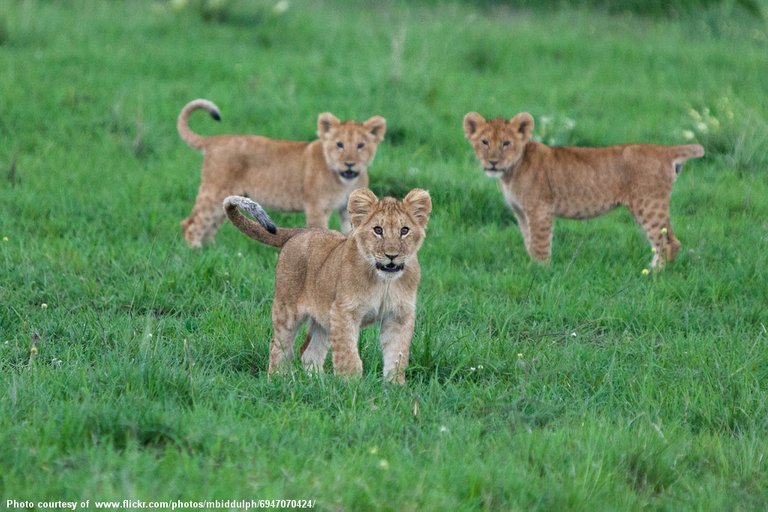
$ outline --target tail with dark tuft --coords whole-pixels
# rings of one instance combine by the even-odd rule
[[[189,119],[191,115],[195,110],[202,109],[206,110],[213,119],[217,121],[221,121],[221,116],[217,106],[214,103],[204,99],[197,99],[190,102],[183,107],[177,119],[177,129],[180,136],[188,145],[194,149],[200,150],[204,147],[206,137],[200,135],[193,132],[189,126]]]
[[[675,174],[679,174],[682,169],[683,164],[689,159],[694,158],[699,158],[704,156],[704,147],[698,144],[690,144],[688,145],[673,146],[672,149],[673,167],[674,165]]]
[[[232,206],[239,208],[247,212],[259,222],[270,234],[277,234],[277,228],[273,221],[259,204],[250,199],[239,196],[230,196],[225,199],[224,204],[225,209],[230,210]]]
[[[684,161],[691,158],[698,158],[704,156],[705,152],[703,146],[696,144],[690,144],[688,145],[684,145],[676,146],[675,149],[676,156],[675,157],[676,160],[681,159]]]
[[[246,235],[260,242],[277,247],[281,247],[291,238],[303,230],[298,228],[288,229],[278,229],[272,220],[259,204],[247,198],[239,196],[230,196],[225,199],[223,204],[226,214],[234,225]],[[255,222],[241,213],[240,208],[252,216],[257,221]]]

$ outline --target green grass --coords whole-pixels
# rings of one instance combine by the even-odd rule
[[[492,2],[291,2],[286,13],[274,12],[272,2],[57,2],[0,0],[0,483],[1,510],[8,500],[314,499],[318,510],[764,510],[768,505],[768,104],[765,99],[768,26],[740,7],[711,3],[670,19],[581,9],[516,9]],[[180,238],[178,223],[190,210],[198,186],[201,157],[178,140],[174,122],[180,108],[196,96],[214,100],[222,110],[222,124],[195,115],[192,128],[203,133],[249,132],[282,138],[311,139],[319,111],[362,120],[379,113],[388,119],[388,135],[370,172],[376,193],[401,195],[416,185],[431,190],[435,208],[421,256],[423,275],[407,386],[384,385],[375,326],[361,336],[364,378],[351,382],[302,375],[266,378],[275,254],[225,224],[211,247],[191,252]],[[491,116],[529,112],[557,143],[599,145],[627,142],[684,143],[692,135],[708,149],[706,158],[688,162],[672,194],[672,222],[684,246],[677,261],[660,273],[641,275],[651,256],[641,231],[623,210],[589,222],[557,221],[551,266],[531,264],[496,185],[484,177],[462,135],[461,118],[470,109]],[[302,225],[302,214],[277,214],[280,225]]]

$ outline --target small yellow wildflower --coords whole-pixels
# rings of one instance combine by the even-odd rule
[[[661,229],[661,233],[662,235],[666,235],[668,232],[667,228],[666,227],[662,227]]]
[[[3,242],[8,242],[9,240],[10,239],[6,236],[3,236]]]
[[[41,305],[41,309],[48,309],[48,304],[46,303],[42,303]]]
[[[378,447],[376,446],[372,446],[369,450],[369,454],[374,455],[376,455],[378,452]]]
[[[517,353],[517,357],[519,358],[523,358],[523,354],[521,353]]]
[[[378,467],[383,470],[388,470],[389,468],[389,464],[387,460],[383,459],[381,459],[378,464]]]
[[[33,345],[30,350],[30,355],[32,356],[36,356],[38,353],[38,347],[35,345]]]
[[[650,271],[649,269],[645,268],[642,271],[642,275],[646,276],[649,275]]]

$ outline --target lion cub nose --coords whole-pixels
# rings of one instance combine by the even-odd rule
[[[354,167],[355,163],[353,162],[345,162],[345,164],[348,168],[350,171]]]
[[[385,253],[385,256],[391,260],[392,262],[398,256],[397,254],[393,255],[392,255]]]
[[[489,164],[493,167],[495,167],[497,165],[498,161],[496,160],[489,160]]]

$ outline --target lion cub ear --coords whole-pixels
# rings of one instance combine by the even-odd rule
[[[328,135],[337,128],[340,124],[340,120],[329,112],[323,112],[318,117],[318,128],[317,133],[318,137],[322,139]]]
[[[347,209],[350,215],[350,221],[353,228],[357,228],[371,212],[373,208],[378,202],[377,196],[370,190],[366,188],[361,188],[353,191],[349,196]]]
[[[510,121],[510,123],[513,127],[514,131],[519,139],[525,142],[531,139],[532,132],[534,125],[534,119],[529,113],[525,112],[516,114]]]
[[[427,225],[432,208],[431,198],[428,191],[421,189],[412,189],[403,200],[403,204],[407,212],[423,227]]]
[[[478,130],[480,126],[486,122],[485,118],[482,117],[479,113],[475,112],[469,112],[464,116],[463,123],[464,130],[465,136],[468,140]]]
[[[380,142],[383,138],[386,131],[386,121],[384,117],[378,116],[373,116],[363,123],[363,127],[372,135],[374,140],[376,143]]]

